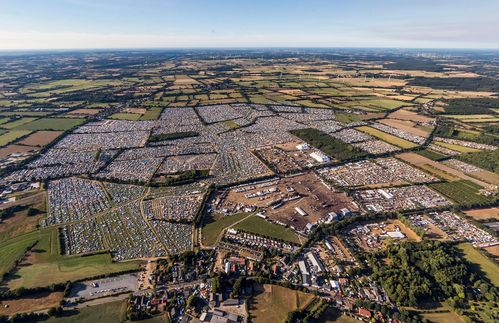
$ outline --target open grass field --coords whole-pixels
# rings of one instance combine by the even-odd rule
[[[297,244],[301,244],[300,240],[298,236],[293,230],[277,224],[271,223],[257,216],[251,216],[234,226],[235,229],[241,230],[272,238],[291,242]]]
[[[35,118],[30,118],[24,117],[22,118],[21,118],[11,122],[3,124],[1,127],[7,129],[13,129],[17,127],[31,122],[37,119]]]
[[[119,300],[121,301],[116,301],[78,309],[78,313],[73,315],[67,316],[57,317],[53,317],[45,322],[61,323],[84,322],[121,322],[125,321],[127,305],[125,300]]]
[[[7,132],[0,135],[0,146],[4,146],[14,141],[19,138],[23,137],[31,133],[33,131],[27,130],[11,130]]]
[[[367,126],[363,126],[356,128],[356,129],[378,138],[389,143],[405,149],[406,148],[413,148],[418,146],[418,145],[409,141],[384,132],[374,128]]]
[[[489,203],[495,199],[492,197],[487,197],[479,194],[480,186],[476,184],[466,180],[462,180],[458,181],[443,183],[439,183],[429,184],[430,187],[435,190],[454,201],[458,204],[465,205],[476,205],[485,204]]]
[[[434,143],[439,146],[450,149],[455,151],[464,153],[471,152],[479,152],[480,150],[473,148],[461,146],[459,145],[442,142],[435,141]]]
[[[453,311],[450,310],[446,312],[437,312],[425,313],[421,314],[422,317],[427,320],[431,322],[438,323],[445,323],[452,322],[456,323],[460,322],[464,322],[464,321],[458,314]]]
[[[286,317],[289,312],[298,309],[303,309],[314,299],[314,295],[301,292],[274,285],[255,285],[256,294],[251,301],[249,308],[249,312],[253,323],[282,322]]]
[[[38,240],[40,236],[36,233],[32,233],[30,234],[24,235],[17,238],[13,241],[7,241],[0,244],[0,278],[6,273],[8,272],[15,266],[16,262],[21,260],[24,256],[28,248],[34,245]]]
[[[431,160],[436,161],[446,158],[447,156],[437,152],[430,150],[426,149],[424,150],[416,151],[416,153]]]
[[[163,110],[163,109],[158,107],[154,107],[149,109],[140,117],[140,120],[157,120],[160,116]]]
[[[216,243],[217,239],[224,229],[243,219],[249,215],[246,213],[240,213],[231,216],[227,216],[217,220],[213,220],[203,226],[202,231],[202,241],[204,245],[210,246]]]
[[[28,254],[19,267],[10,275],[6,283],[9,288],[15,289],[21,287],[25,287],[30,288],[65,282],[69,280],[77,280],[95,276],[124,271],[138,269],[140,262],[134,261],[117,263],[112,261],[111,255],[106,253],[86,256],[61,256],[59,253],[59,244],[58,233],[56,229],[45,229],[4,242],[0,250],[9,249],[8,244],[15,243],[19,240],[23,240],[34,241],[27,238],[30,238],[39,241]]]
[[[135,121],[139,120],[142,116],[141,114],[131,113],[115,113],[108,117],[111,119],[124,120]]]
[[[496,287],[499,286],[499,266],[476,249],[472,245],[468,243],[462,243],[458,245],[458,249],[462,251],[466,259],[473,264],[475,264],[477,269],[484,273],[491,283],[495,285]]]
[[[48,130],[61,131],[68,130],[78,125],[79,125],[85,121],[85,119],[71,118],[42,118],[32,122],[22,125],[16,128],[16,130],[29,130],[33,131],[44,130]]]

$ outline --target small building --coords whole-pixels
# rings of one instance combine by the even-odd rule
[[[310,154],[310,158],[311,157],[315,160],[320,163],[328,162],[330,161],[330,157],[325,154],[321,152],[314,152]]]
[[[308,214],[300,207],[295,207],[295,209],[301,216],[305,216]]]

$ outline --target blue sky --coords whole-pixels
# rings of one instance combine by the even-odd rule
[[[0,49],[105,48],[224,47],[383,47],[442,48],[499,48],[499,0],[345,0],[341,1],[247,0],[57,0],[0,0]]]

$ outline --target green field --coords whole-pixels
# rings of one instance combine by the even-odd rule
[[[355,114],[347,113],[336,113],[335,115],[336,119],[338,122],[347,123],[355,122],[360,120],[359,116]]]
[[[30,118],[24,117],[22,118],[21,118],[11,122],[3,124],[1,127],[7,129],[13,129],[17,127],[31,122],[37,119],[35,118]]]
[[[16,130],[30,130],[34,131],[41,130],[52,130],[61,131],[68,130],[78,125],[79,125],[85,121],[85,119],[69,118],[42,118],[23,125],[17,127]]]
[[[486,275],[486,276],[490,281],[493,284],[497,287],[499,286],[499,266],[490,259],[481,253],[470,244],[468,243],[462,243],[457,246],[464,254],[464,256],[467,260],[476,265],[479,270]]]
[[[454,201],[458,204],[461,205],[473,206],[486,205],[494,201],[495,199],[491,197],[487,197],[479,194],[481,187],[471,181],[463,180],[458,181],[441,183],[429,184],[429,187],[435,190]]]
[[[435,141],[434,144],[446,148],[456,151],[465,153],[470,152],[479,152],[480,150],[478,149],[461,146],[459,145],[442,142],[439,142]]]
[[[84,307],[78,310],[77,314],[69,316],[55,317],[51,317],[47,322],[63,323],[82,322],[121,322],[125,321],[126,316],[127,302],[122,300],[97,305],[89,307]]]
[[[4,146],[12,142],[17,139],[25,136],[31,133],[33,131],[25,130],[12,130],[7,132],[0,135],[0,146]]]
[[[22,259],[28,247],[32,246],[38,241],[39,235],[38,233],[32,233],[21,236],[17,238],[13,241],[8,241],[0,244],[0,279],[3,275],[11,270],[17,261]]]
[[[414,152],[422,156],[435,161],[438,161],[447,157],[447,156],[437,152],[427,149]]]
[[[223,230],[234,223],[243,219],[249,214],[245,213],[240,213],[230,216],[226,216],[218,220],[205,224],[202,229],[202,240],[204,245],[210,246],[216,243],[218,237]]]
[[[140,119],[141,119],[142,115],[141,114],[131,113],[115,113],[108,117],[111,119],[123,120],[136,121]]]
[[[163,110],[163,109],[158,107],[154,107],[149,109],[140,117],[140,120],[155,120],[159,119],[160,116]]]
[[[286,241],[297,244],[301,244],[300,240],[298,236],[293,230],[277,224],[271,223],[257,216],[251,216],[234,226],[234,229],[242,230],[264,236],[280,240]]]
[[[363,126],[356,128],[356,129],[361,131],[378,138],[389,143],[405,149],[408,148],[413,148],[418,146],[418,145],[409,141],[384,132],[374,128],[367,126]]]
[[[61,256],[59,253],[59,241],[57,229],[46,229],[11,239],[1,244],[1,252],[5,248],[10,249],[11,244],[17,244],[19,240],[25,240],[27,236],[31,236],[38,238],[38,243],[34,246],[29,261],[29,265],[20,266],[7,281],[7,287],[14,289],[21,287],[31,288],[66,282],[69,280],[77,280],[95,276],[130,270],[134,270],[139,268],[139,261],[133,261],[117,263],[112,261],[111,255],[107,253],[84,256]]]

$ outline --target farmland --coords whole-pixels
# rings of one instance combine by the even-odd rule
[[[64,307],[64,315],[46,321],[123,321],[153,314],[152,320],[233,321],[278,322],[295,315],[294,321],[330,320],[345,321],[362,316],[365,320],[413,322],[427,318],[437,321],[486,318],[493,313],[492,300],[497,300],[495,260],[498,254],[496,224],[498,153],[497,58],[495,52],[361,49],[202,49],[92,51],[0,55],[0,185],[0,274],[4,274],[1,293],[18,293],[8,297],[9,314],[55,306],[72,298],[50,290],[50,285],[78,281],[71,287],[95,299],[75,310]],[[100,304],[102,295],[121,294],[123,301]],[[455,251],[456,243],[472,266]],[[425,309],[426,303],[445,305]]]
[[[233,227],[236,229],[241,230],[280,240],[288,241],[297,244],[301,244],[300,238],[292,230],[279,225],[266,222],[265,220],[256,216],[252,216],[247,218]]]
[[[481,187],[469,181],[463,180],[459,181],[445,183],[440,183],[430,184],[430,187],[434,189],[453,200],[462,205],[472,205],[477,206],[482,205],[486,205],[493,202],[495,198],[489,198],[484,196],[479,193]]]
[[[412,148],[417,147],[417,145],[401,138],[399,138],[390,134],[381,131],[370,127],[363,126],[358,128],[357,129],[375,137],[376,137],[380,139],[393,144],[402,148]]]
[[[280,286],[272,285],[262,285],[256,287],[258,292],[256,297],[251,300],[250,310],[250,314],[254,322],[279,322],[285,319],[288,312],[305,307],[311,302],[314,297],[313,295],[291,290]]]

